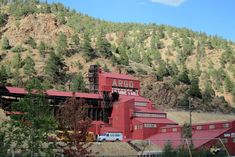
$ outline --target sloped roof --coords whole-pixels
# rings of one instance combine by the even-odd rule
[[[47,90],[46,93],[48,96],[52,96],[65,97],[72,97],[73,95],[73,93],[72,92],[68,92],[53,90]],[[76,92],[75,95],[75,97],[82,98],[89,98],[98,99],[102,98],[99,94],[87,93],[80,93]]]
[[[124,102],[129,100],[134,99],[134,101],[139,102],[148,102],[146,103],[152,102],[150,100],[141,96],[137,95],[138,96],[130,95],[119,95],[119,100],[120,102]]]
[[[197,148],[198,148],[209,142],[211,140],[218,137],[222,134],[229,130],[231,128],[227,128],[225,129],[221,129],[203,130],[195,130],[193,133],[193,138],[192,136],[194,147]],[[181,137],[181,132],[167,132],[165,133],[158,133],[148,138],[147,140],[149,140],[153,143],[162,147],[163,149],[165,145],[169,140],[174,148],[176,148],[182,144],[183,144]]]
[[[104,72],[106,73],[100,73],[100,75],[105,77],[117,79],[132,80],[139,81],[139,80],[131,75],[124,74],[114,73],[108,73]]]
[[[165,118],[149,118],[139,117],[137,118],[133,118],[133,120],[136,120],[142,123],[155,123],[158,124],[156,123],[161,124],[167,124],[176,125],[177,123],[169,119]]]
[[[24,88],[12,87],[6,87],[6,89],[7,89],[9,93],[16,94],[27,94],[28,93]]]
[[[71,92],[62,91],[52,90],[48,90],[45,92],[48,96],[65,97],[72,97],[73,95],[73,93]],[[88,93],[82,93],[76,92],[75,95],[75,97],[80,98],[85,98],[98,99],[102,99],[102,96],[98,94]],[[24,89],[25,88],[11,87],[6,87],[8,93],[13,94],[15,94],[24,95],[28,93],[29,92]]]

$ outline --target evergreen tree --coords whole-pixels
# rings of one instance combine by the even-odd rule
[[[7,83],[8,76],[5,66],[1,66],[0,71],[0,84],[4,84]]]
[[[37,44],[34,39],[35,38],[29,37],[28,37],[25,42],[25,44],[29,44],[34,50],[36,48]]]
[[[175,62],[173,60],[169,66],[168,64],[168,71],[170,76],[176,76],[179,72],[178,68]]]
[[[47,78],[49,82],[59,84],[64,83],[66,77],[66,73],[65,68],[66,66],[63,60],[64,59],[62,59],[57,55],[53,52],[51,52],[49,57],[46,63],[45,69],[44,70],[46,77]]]
[[[211,81],[207,79],[206,81],[205,79],[205,87],[204,92],[202,96],[203,102],[207,103],[207,102],[211,101],[212,97],[215,96],[215,93],[212,87],[212,85]]]
[[[7,15],[5,14],[0,12],[0,26],[4,25],[5,24],[7,20],[6,21]],[[1,4],[0,6],[1,8]]]
[[[103,64],[105,65],[101,68],[106,72],[110,72],[109,68],[108,68],[107,64]]]
[[[16,53],[14,56],[13,60],[12,61],[12,67],[16,69],[20,69],[22,66],[22,61],[20,53]]]
[[[182,66],[184,67],[182,67],[180,72],[178,76],[178,80],[181,82],[185,83],[186,84],[190,84],[190,80],[188,76],[188,71],[185,65]]]
[[[164,79],[162,78],[169,75],[169,72],[166,66],[166,64],[163,60],[159,62],[159,66],[157,70],[157,80],[161,81]]]
[[[27,56],[27,57],[24,61],[24,67],[23,65],[24,73],[30,78],[36,73],[34,60],[29,56]]]
[[[86,92],[87,91],[86,84],[82,75],[82,73],[80,73],[74,77],[72,81],[71,91],[76,92]]]
[[[101,31],[97,39],[96,46],[97,50],[100,54],[106,58],[110,58],[112,55],[111,49],[111,45],[105,37],[104,33],[102,32],[104,31]]]
[[[163,150],[162,157],[175,157],[176,153],[173,148],[169,140],[168,143],[164,146]]]
[[[78,35],[79,34],[74,34],[71,39],[72,47],[74,49],[78,49],[80,46],[80,39]]]
[[[22,76],[21,78],[20,72],[20,68],[18,67],[16,67],[12,74],[13,83],[12,81],[13,86],[18,87],[22,87],[23,85]]]
[[[84,34],[84,37],[83,42],[81,47],[84,54],[84,58],[85,56],[86,61],[90,61],[97,57],[95,53],[95,52],[91,46],[91,41],[89,37],[89,35],[86,31]]]
[[[189,89],[188,94],[193,97],[196,97],[201,98],[201,94],[199,86],[199,81],[198,77],[195,72],[196,71],[191,71],[191,77],[192,77],[190,82],[192,83],[190,83],[191,85]]]
[[[47,135],[54,130],[57,125],[55,120],[53,116],[50,111],[50,107],[43,94],[42,88],[38,80],[34,79],[27,85],[28,94],[23,98],[16,102],[12,104],[12,110],[18,112],[25,113],[17,116],[11,116],[11,120],[9,121],[7,126],[11,126],[13,131],[12,132],[8,131],[9,136],[15,136],[10,142],[15,145],[16,149],[21,150],[21,156],[52,156],[54,147],[54,143],[49,143]],[[37,90],[37,93],[32,94],[33,89]],[[47,143],[49,147],[45,147],[45,143]],[[27,144],[27,147],[23,146],[23,145]]]
[[[2,42],[2,49],[5,50],[12,48],[11,47],[9,43],[9,40],[5,37],[3,37]]]
[[[64,56],[62,55],[66,54],[67,48],[67,37],[64,33],[60,33],[57,43],[57,47],[56,48],[57,54]]]
[[[233,88],[233,84],[234,84],[230,78],[228,74],[227,74],[224,81],[225,89],[226,92],[231,92]]]
[[[127,56],[126,49],[122,47],[120,51],[121,51],[120,54],[120,64],[125,65],[129,65],[129,57]]]
[[[39,51],[40,55],[44,57],[45,56],[46,44],[42,41],[40,41],[38,49],[39,49]]]

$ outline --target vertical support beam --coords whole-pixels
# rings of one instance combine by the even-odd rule
[[[188,149],[190,157],[192,157],[191,149],[190,148],[189,143],[187,138],[186,137],[186,142]]]
[[[222,140],[221,139],[220,137],[219,140],[224,148],[228,156],[229,157],[230,157],[230,155]]]

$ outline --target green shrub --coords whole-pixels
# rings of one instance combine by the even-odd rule
[[[13,52],[23,52],[27,50],[27,49],[21,46],[22,45],[18,45],[13,48],[12,49]]]

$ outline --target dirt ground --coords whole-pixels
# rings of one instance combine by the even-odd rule
[[[193,124],[198,123],[213,122],[218,121],[235,120],[235,114],[230,114],[212,113],[202,113],[192,112],[192,122]],[[167,112],[167,117],[172,120],[175,121],[180,124],[185,124],[183,123],[189,122],[189,112]]]

